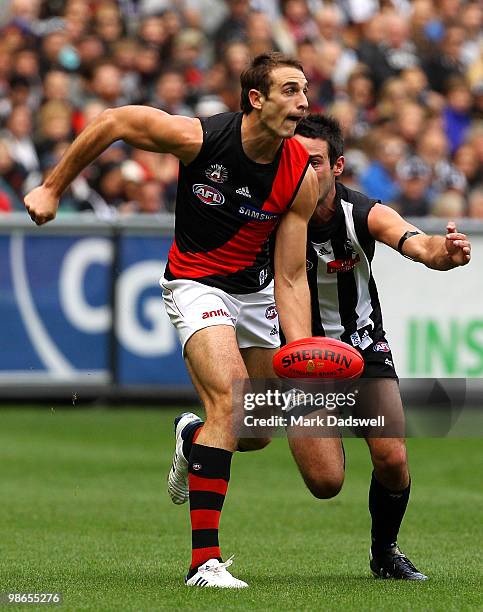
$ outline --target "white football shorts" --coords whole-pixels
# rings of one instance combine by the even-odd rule
[[[274,285],[273,280],[265,289],[249,294],[229,294],[220,289],[186,279],[168,280],[163,277],[160,281],[163,292],[163,299],[169,318],[178,332],[184,355],[184,348],[189,338],[198,330],[217,325],[229,325],[235,328],[239,348],[259,347],[275,349],[280,347],[279,321],[274,299]]]

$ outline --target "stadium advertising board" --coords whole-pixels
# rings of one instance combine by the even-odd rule
[[[89,384],[117,383],[121,385],[151,385],[190,386],[181,355],[178,340],[165,312],[158,282],[164,268],[170,243],[170,238],[123,235],[117,240],[110,236],[56,235],[25,234],[15,231],[0,236],[0,314],[3,330],[0,336],[0,382],[57,383],[75,382]]]
[[[470,236],[472,243],[472,261],[468,266],[442,273],[429,269],[422,265],[407,260],[386,246],[377,244],[375,261],[373,267],[383,311],[384,323],[399,375],[403,377],[444,377],[483,378],[483,282],[477,265],[483,256],[483,236]]]
[[[92,231],[87,223],[82,232],[77,230],[78,224],[71,222],[53,232],[28,228],[25,220],[17,226],[0,229],[0,315],[2,323],[0,338],[0,384],[93,384],[168,388],[191,391],[191,385],[182,360],[179,342],[165,312],[158,282],[163,270],[171,241],[171,226],[152,224],[149,232],[146,222],[138,227],[106,225],[101,233]],[[466,267],[444,273],[433,271],[407,260],[383,245],[378,245],[373,266],[383,309],[384,324],[399,376],[404,377],[483,378],[483,286],[475,263],[483,257],[483,235],[469,232],[473,246],[473,261]],[[91,225],[99,230],[99,222]]]

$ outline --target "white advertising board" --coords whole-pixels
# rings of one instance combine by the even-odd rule
[[[400,377],[446,377],[483,378],[483,272],[481,263],[483,259],[483,236],[472,236],[472,260],[467,266],[446,272],[435,271],[404,258],[398,253],[382,244],[377,244],[373,270],[382,307],[385,328],[395,361],[396,368]]]

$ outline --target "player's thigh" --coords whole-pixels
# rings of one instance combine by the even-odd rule
[[[278,349],[274,348],[249,347],[247,348],[241,348],[240,351],[250,378],[263,379],[263,378],[272,379],[277,378],[273,368],[273,357]]]
[[[329,498],[337,495],[343,485],[344,477],[344,453],[342,441],[339,437],[332,437],[322,438],[295,436],[288,434],[288,441],[293,456],[305,483],[314,496],[321,498]]]
[[[362,378],[357,382],[358,398],[353,411],[355,417],[372,419],[383,416],[382,425],[370,426],[360,433],[368,439],[375,438],[405,438],[405,417],[397,378],[384,378]]]
[[[184,355],[187,342],[198,331],[209,327],[224,326],[229,326],[235,329],[235,323],[239,314],[239,304],[233,297],[220,289],[202,284],[192,280],[186,279],[169,280],[162,278],[160,283],[163,290],[162,296],[166,311],[178,335]]]
[[[279,333],[279,322],[273,292],[273,281],[267,288],[255,293],[236,297],[242,302],[237,323],[237,337],[240,350],[248,372],[250,379],[276,379],[272,364],[273,356],[280,346]],[[270,437],[265,436],[239,439],[239,450],[258,450],[270,443]]]
[[[224,291],[187,279],[169,280],[162,278],[161,283],[163,290],[163,299],[168,315],[178,334],[187,366],[195,386],[207,410],[214,409],[219,405],[224,405],[222,399],[229,396],[234,378],[246,378],[246,369],[237,345],[235,323],[239,314],[239,302]]]
[[[234,327],[226,325],[217,325],[198,330],[187,340],[185,347],[185,360],[194,383],[207,412],[207,416],[219,410],[226,411],[231,409],[233,385],[236,380],[247,379],[247,371],[237,345]]]

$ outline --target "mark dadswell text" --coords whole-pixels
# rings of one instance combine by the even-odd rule
[[[292,415],[290,416],[282,416],[278,415],[265,418],[259,418],[252,415],[246,415],[243,420],[245,427],[369,427],[384,427],[385,423],[385,415],[380,415],[376,418],[356,418],[351,416],[343,418],[333,415],[308,417]]]

